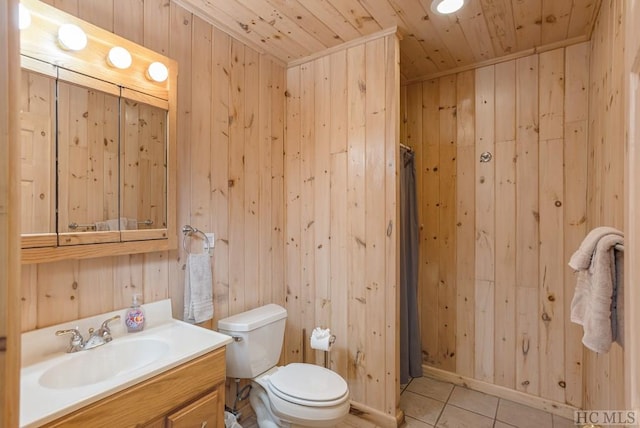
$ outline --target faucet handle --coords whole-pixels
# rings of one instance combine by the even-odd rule
[[[109,330],[108,324],[114,321],[122,319],[120,315],[115,315],[115,316],[106,320],[102,323],[101,328],[102,330],[107,332],[110,333],[110,328]]]
[[[121,319],[120,315],[117,315],[104,321],[98,331],[99,336],[103,338],[105,342],[109,342],[112,340],[111,331],[108,325],[112,322]]]
[[[79,338],[81,339],[82,337],[78,329],[79,328],[73,328],[71,329],[59,330],[55,332],[56,336],[60,336],[64,335],[71,334],[73,335],[71,340],[73,341]]]
[[[60,336],[70,334],[72,335],[70,343],[67,352],[74,352],[82,348],[84,344],[84,340],[77,327],[71,329],[59,330],[55,332],[56,336]]]

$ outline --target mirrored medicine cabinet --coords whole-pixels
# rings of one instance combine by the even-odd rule
[[[177,234],[175,225],[175,120],[177,66],[174,61],[36,0],[21,0],[21,66],[20,129],[21,129],[21,226],[22,229],[22,263],[39,263],[57,260],[108,256],[175,249]],[[67,43],[63,40],[61,27],[70,24],[81,29],[87,39],[81,35]],[[115,63],[110,54],[114,47],[129,53],[125,55],[125,64]],[[153,73],[149,65],[160,64],[160,77]],[[22,20],[26,12],[31,24],[22,28]],[[80,46],[69,47],[80,37]]]

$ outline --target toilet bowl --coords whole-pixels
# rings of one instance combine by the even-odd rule
[[[273,413],[284,421],[309,426],[322,426],[333,425],[343,418],[349,412],[349,396],[347,384],[339,375],[322,367],[309,364],[295,363],[282,367],[277,367],[253,380],[266,391],[270,401]]]
[[[285,366],[276,366],[282,345],[286,315],[286,310],[280,306],[271,304],[218,321],[218,331],[233,336],[235,341],[227,346],[227,377],[252,379],[250,402],[255,412],[260,428],[285,427],[325,427],[337,425],[349,412],[349,393],[347,384],[343,378],[336,373],[323,367],[304,363],[292,363]]]

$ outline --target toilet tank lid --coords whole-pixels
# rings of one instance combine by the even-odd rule
[[[221,330],[239,332],[250,331],[276,321],[286,318],[287,314],[286,309],[276,304],[268,304],[263,306],[222,319],[218,321],[218,329]]]

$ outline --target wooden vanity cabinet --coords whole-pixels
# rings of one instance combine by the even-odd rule
[[[225,360],[225,348],[223,347],[140,383],[87,406],[48,424],[44,427],[110,427],[181,428],[191,427],[224,428]]]

